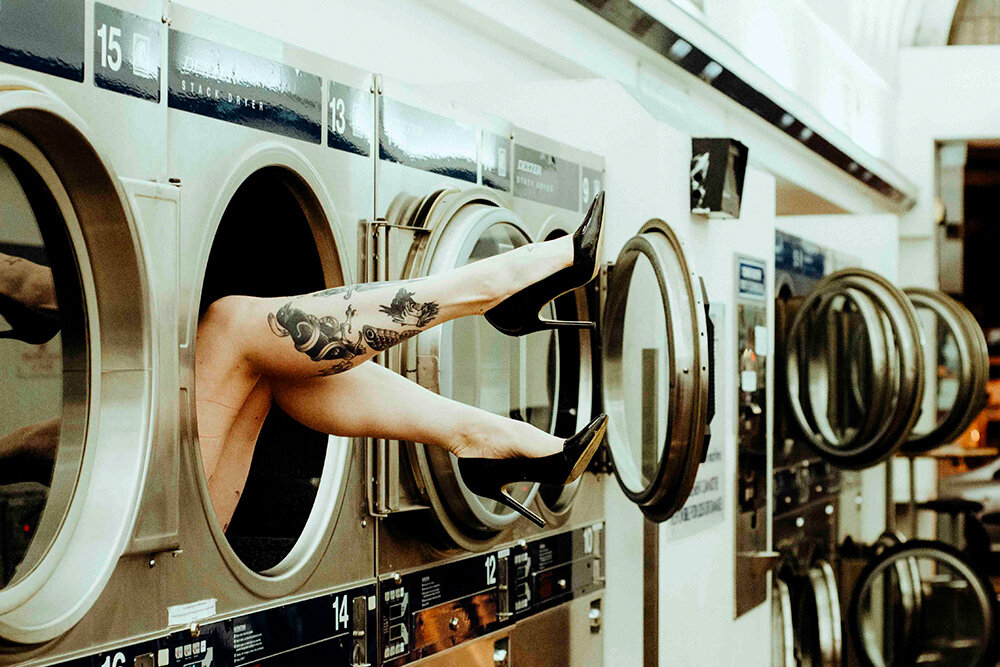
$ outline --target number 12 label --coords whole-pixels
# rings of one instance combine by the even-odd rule
[[[100,88],[127,95],[156,102],[160,101],[161,24],[130,13],[99,3],[94,4],[94,83]]]

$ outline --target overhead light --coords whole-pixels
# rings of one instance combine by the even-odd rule
[[[668,52],[669,57],[676,60],[680,60],[687,56],[693,49],[692,45],[683,39],[679,39],[673,43]]]
[[[710,61],[704,68],[699,76],[708,82],[713,80],[723,72],[723,67],[715,61]]]
[[[814,136],[814,131],[807,127],[803,127],[798,136],[801,141],[807,141]]]
[[[795,120],[793,116],[789,113],[785,113],[781,118],[779,122],[781,126],[786,128],[792,125]]]
[[[859,168],[859,166],[856,162],[852,161],[848,166],[848,170],[852,173],[856,172]]]

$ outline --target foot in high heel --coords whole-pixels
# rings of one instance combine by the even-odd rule
[[[604,437],[608,419],[606,415],[601,414],[577,434],[566,440],[562,452],[542,457],[523,457],[496,459],[482,458],[458,458],[458,465],[462,480],[468,489],[477,495],[497,501],[519,513],[541,527],[545,525],[544,520],[515,500],[506,490],[507,485],[522,482],[527,482],[560,485],[570,484],[581,476],[596,452]]]
[[[0,293],[0,313],[7,321],[11,328],[5,331],[0,331],[0,339],[16,339],[29,344],[40,345],[49,341],[60,331],[60,325],[58,316],[52,313],[40,312],[29,307],[5,294]]]
[[[542,319],[538,314],[546,304],[563,294],[583,286],[597,276],[604,234],[605,193],[600,191],[594,199],[583,222],[573,235],[574,259],[571,265],[515,293],[485,313],[486,320],[502,333],[513,336],[521,336],[540,330],[561,327],[593,328],[594,322],[563,321]]]

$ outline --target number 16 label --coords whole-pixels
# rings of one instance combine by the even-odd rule
[[[115,92],[156,102],[160,101],[161,24],[144,18],[100,3],[94,3],[94,82],[98,87]]]

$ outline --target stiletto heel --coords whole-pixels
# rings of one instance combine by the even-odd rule
[[[515,500],[505,489],[501,489],[497,497],[493,499],[514,510],[535,524],[540,527],[545,527],[546,523],[541,517],[533,512],[522,504]]]
[[[60,331],[60,324],[57,316],[36,311],[5,294],[0,294],[0,312],[10,325],[11,329],[0,332],[0,339],[15,339],[29,344],[40,345],[52,339]]]
[[[515,293],[485,313],[486,320],[502,333],[513,336],[521,336],[541,330],[563,327],[572,328],[595,328],[594,322],[586,322],[542,319],[539,314],[544,306],[561,295],[583,286],[596,277],[599,271],[599,260],[603,243],[605,200],[604,192],[600,192],[594,199],[581,225],[573,235],[574,253],[573,264]]]
[[[458,458],[458,467],[462,480],[468,489],[478,495],[499,502],[516,511],[541,527],[545,525],[544,520],[513,498],[506,490],[507,485],[522,482],[540,483],[552,485],[566,485],[573,482],[583,474],[602,441],[607,427],[607,415],[601,414],[577,434],[566,440],[561,452],[543,457],[523,457],[499,459],[479,458]]]

